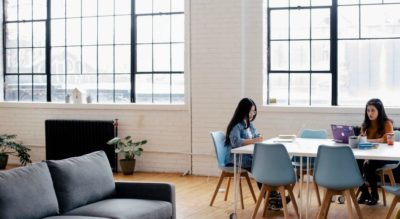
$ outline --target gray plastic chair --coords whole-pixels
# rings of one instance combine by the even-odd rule
[[[288,153],[285,147],[281,144],[270,144],[256,143],[253,156],[252,173],[257,182],[263,183],[257,202],[255,209],[252,216],[253,219],[256,217],[258,210],[265,193],[266,193],[263,216],[265,216],[267,202],[268,204],[269,195],[271,191],[279,191],[281,195],[285,218],[289,217],[287,209],[285,190],[287,190],[294,206],[297,216],[299,216],[298,209],[295,198],[293,194],[293,188],[296,181],[295,173]]]
[[[396,206],[399,201],[400,203],[400,187],[396,186],[383,186],[384,190],[385,188],[386,192],[388,192],[394,195],[394,197],[391,205],[386,216],[386,219],[390,219],[394,209]]]
[[[228,149],[225,145],[225,136],[224,132],[220,131],[211,132],[211,136],[213,141],[217,159],[219,169],[223,170],[222,171],[218,183],[215,190],[210,203],[210,206],[212,206],[214,202],[219,189],[224,179],[224,178],[228,177],[228,183],[226,188],[224,201],[226,201],[228,196],[231,180],[234,176],[234,167],[230,166],[226,166],[225,159],[226,154]],[[240,169],[240,176],[245,178],[247,182],[253,198],[256,203],[256,198],[248,173],[245,169]],[[243,210],[244,206],[241,179],[239,185],[241,200],[241,204]]]
[[[346,146],[337,147],[320,145],[318,149],[314,170],[314,177],[317,184],[327,189],[326,193],[318,214],[318,218],[326,218],[333,195],[344,195],[348,201],[346,201],[350,218],[352,218],[352,211],[351,200],[352,200],[359,218],[362,218],[361,212],[355,195],[354,190],[363,184],[363,180],[353,153],[350,147]]]

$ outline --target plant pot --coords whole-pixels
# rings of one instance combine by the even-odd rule
[[[131,160],[122,159],[120,160],[120,164],[123,174],[125,175],[129,175],[133,174],[135,166],[136,159],[135,161],[135,159]]]
[[[5,169],[7,165],[8,161],[8,155],[6,154],[0,154],[0,169]]]

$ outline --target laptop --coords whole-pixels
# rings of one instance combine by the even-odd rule
[[[331,124],[331,127],[334,141],[338,143],[343,143],[348,144],[348,140],[350,136],[354,136],[354,130],[352,126],[344,125],[339,125]]]

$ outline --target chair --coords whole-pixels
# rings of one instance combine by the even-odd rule
[[[400,200],[400,187],[392,186],[383,186],[383,187],[386,191],[394,195],[394,197],[391,205],[386,216],[386,219],[390,219],[394,209],[396,206],[396,205]]]
[[[350,200],[352,200],[359,218],[362,218],[361,212],[353,190],[363,184],[363,180],[353,153],[350,147],[346,146],[337,147],[320,145],[318,149],[314,174],[315,180],[318,185],[327,189],[326,194],[324,197],[322,205],[319,210],[317,218],[326,218],[333,195],[344,195],[348,201],[346,202],[349,213],[349,218],[353,218],[351,202]]]
[[[265,193],[266,196],[264,206],[263,216],[265,216],[267,208],[267,205],[271,191],[279,191],[281,195],[285,219],[289,218],[286,201],[285,190],[287,190],[291,199],[297,215],[299,217],[298,209],[295,198],[293,194],[293,188],[296,181],[295,173],[288,153],[285,147],[281,144],[270,144],[256,143],[253,156],[252,173],[257,182],[263,183],[252,217],[254,219],[256,216]]]
[[[217,185],[211,200],[210,205],[211,206],[213,205],[214,201],[222,183],[224,178],[228,177],[228,181],[224,200],[226,201],[228,196],[230,185],[231,180],[234,176],[234,167],[227,167],[225,161],[225,156],[227,152],[227,147],[225,147],[225,134],[219,130],[215,132],[211,132],[211,136],[213,140],[214,145],[219,169],[223,170],[222,171]],[[248,173],[245,169],[240,169],[240,176],[245,178],[247,182],[253,198],[256,203],[256,198]],[[241,199],[241,206],[243,210],[244,208],[243,196],[242,189],[242,185],[240,180],[239,186]]]
[[[299,137],[302,138],[306,138],[323,139],[327,139],[327,131],[325,130],[318,130],[306,129],[301,132],[301,133]],[[299,171],[300,171],[300,157],[293,157],[292,159],[292,163],[295,168]],[[318,187],[314,179],[313,184],[316,192],[317,200],[320,207],[321,205],[321,200]],[[303,158],[303,175],[306,174],[306,170],[307,160],[306,158]],[[310,158],[310,168],[311,170],[310,175],[313,175],[313,171],[312,167],[314,166],[314,158]],[[298,197],[300,194],[301,189],[299,189]]]

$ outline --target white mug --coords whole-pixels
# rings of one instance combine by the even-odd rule
[[[367,136],[359,136],[359,143],[367,143]]]

